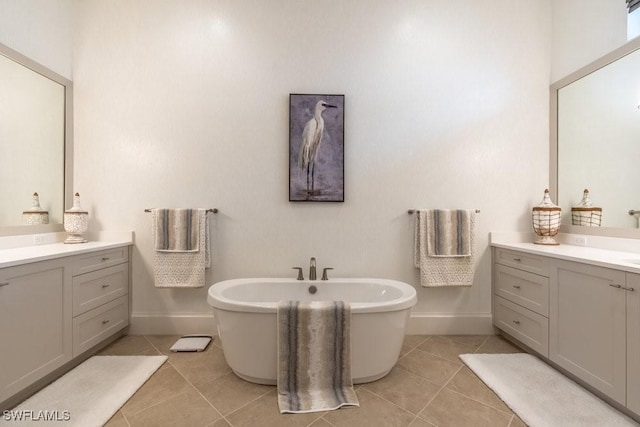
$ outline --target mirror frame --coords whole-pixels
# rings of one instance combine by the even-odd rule
[[[64,112],[64,185],[64,199],[63,206],[66,208],[72,205],[73,197],[73,88],[72,81],[66,78],[7,46],[0,43],[0,54],[49,79],[56,82],[64,87],[64,99],[65,103]],[[0,236],[7,236],[33,234],[64,231],[63,224],[47,224],[43,225],[28,225],[0,226]]]
[[[549,186],[551,197],[557,204],[558,186],[558,91],[563,88],[635,51],[640,49],[640,36],[628,42],[619,48],[570,74],[554,83],[550,87],[550,119]],[[607,227],[596,227],[576,226],[569,224],[561,224],[560,231],[566,233],[640,239],[640,228],[634,229]]]

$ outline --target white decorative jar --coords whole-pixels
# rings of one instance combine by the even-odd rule
[[[41,208],[38,193],[34,191],[32,198],[32,206],[27,210],[23,211],[22,218],[22,223],[25,225],[30,225],[49,224],[49,212]]]
[[[83,233],[87,231],[88,227],[88,212],[83,210],[80,205],[80,197],[78,193],[75,193],[73,201],[73,206],[71,209],[64,211],[64,228],[68,235],[64,242],[67,244],[84,243],[88,241],[83,237]]]
[[[541,203],[532,209],[532,219],[534,232],[539,236],[534,242],[535,244],[552,245],[556,245],[560,244],[553,238],[558,234],[560,226],[561,208],[553,203],[550,198],[549,190],[545,188],[544,196]]]
[[[602,208],[593,206],[590,199],[589,190],[585,189],[583,193],[583,197],[578,205],[571,208],[572,218],[572,225],[595,227],[600,227],[602,218]]]

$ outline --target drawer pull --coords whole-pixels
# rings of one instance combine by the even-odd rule
[[[617,288],[619,289],[623,287],[619,284],[610,284],[609,286],[612,287]]]
[[[103,261],[107,261],[111,258],[109,257],[102,257],[101,260]]]
[[[0,288],[1,287],[7,286],[11,283],[7,282],[1,282],[0,284]]]
[[[110,321],[111,320],[106,319],[108,320],[103,320],[102,323],[104,325],[108,324]]]
[[[103,290],[105,288],[107,288],[111,285],[109,284],[102,284],[101,288],[102,286]]]
[[[514,324],[519,325],[520,323],[520,321],[518,320],[513,320],[513,322]]]
[[[517,262],[521,262],[522,261],[521,258],[513,258],[513,261]]]
[[[513,288],[517,289],[521,289],[521,286],[519,285],[512,285]]]

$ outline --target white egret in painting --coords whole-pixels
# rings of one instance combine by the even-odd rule
[[[314,115],[305,125],[302,134],[302,140],[298,164],[302,171],[306,170],[307,178],[307,193],[310,194],[314,192],[314,175],[316,154],[322,141],[324,130],[324,120],[321,113],[328,108],[337,108],[337,106],[328,104],[326,101],[321,100],[316,103],[314,111]]]

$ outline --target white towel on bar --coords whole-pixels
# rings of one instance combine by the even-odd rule
[[[475,268],[474,244],[475,240],[475,211],[466,209],[465,214],[468,218],[468,255],[459,255],[456,249],[456,254],[445,256],[434,254],[434,256],[429,256],[429,239],[434,237],[429,234],[434,232],[434,226],[430,222],[434,217],[434,210],[418,210],[416,214],[414,256],[414,266],[420,270],[420,277],[421,287],[472,286]]]
[[[193,209],[198,219],[198,241],[205,244],[199,244],[197,250],[192,249],[181,251],[168,251],[160,249],[154,249],[153,262],[155,287],[162,288],[196,288],[205,286],[205,269],[210,267],[210,242],[207,209]],[[162,235],[163,231],[157,229],[168,223],[161,220],[163,214],[160,209],[153,209],[152,215],[154,241],[158,235]],[[158,242],[154,242],[154,248],[158,248]]]

